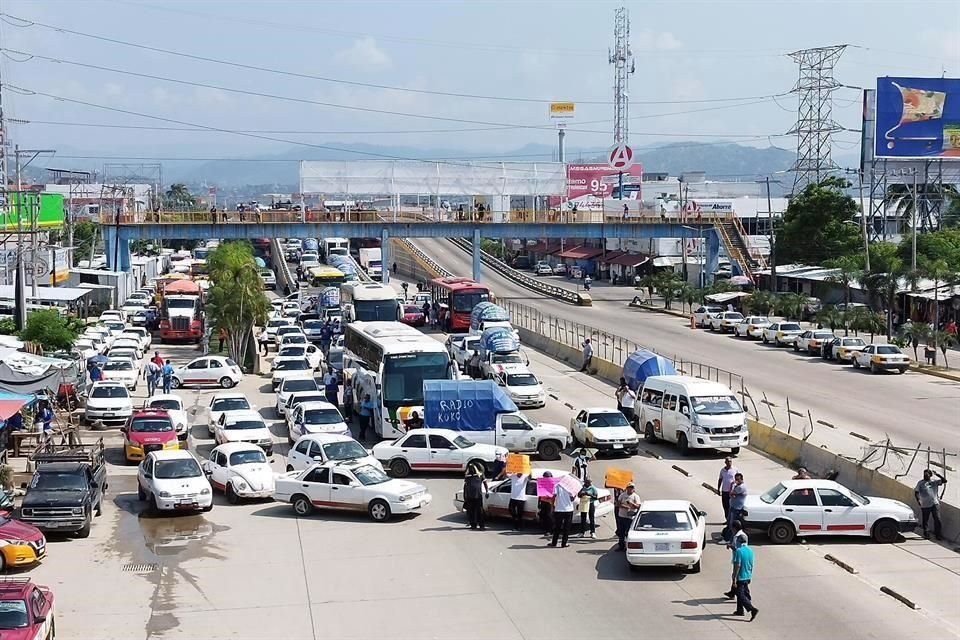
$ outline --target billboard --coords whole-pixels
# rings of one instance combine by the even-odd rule
[[[8,192],[8,208],[0,220],[0,230],[7,232],[17,231],[18,227],[18,219],[22,212],[24,227],[29,228],[34,214],[37,214],[37,226],[41,229],[58,228],[63,226],[65,214],[64,209],[64,199],[62,194],[22,192]]]
[[[915,159],[920,158],[960,158],[960,79],[931,78],[882,77],[877,80],[874,140],[875,158]]]
[[[609,164],[567,164],[567,196],[570,201],[588,197],[601,198],[613,198],[619,182],[619,172],[608,165]],[[625,198],[634,199],[641,199],[640,192],[640,184],[642,180],[642,165],[634,164],[628,170],[624,171]],[[626,189],[628,185],[636,187],[632,189]]]
[[[575,113],[575,102],[552,102],[549,107],[550,117],[554,119],[565,119],[574,117]]]

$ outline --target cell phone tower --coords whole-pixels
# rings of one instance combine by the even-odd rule
[[[626,144],[628,140],[629,116],[629,76],[635,72],[635,67],[630,46],[630,27],[628,10],[624,7],[619,7],[615,13],[614,46],[612,50],[608,50],[608,59],[610,64],[614,65],[615,72],[614,93],[614,125],[613,136],[615,144]]]
[[[847,44],[801,50],[788,54],[799,66],[799,79],[792,92],[798,95],[799,101],[797,123],[787,134],[797,134],[797,158],[791,170],[794,174],[793,194],[797,193],[811,183],[817,183],[838,168],[831,157],[831,138],[834,133],[843,129],[832,117],[832,93],[841,86],[834,78],[834,69]]]

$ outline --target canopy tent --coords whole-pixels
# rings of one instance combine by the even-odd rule
[[[31,403],[35,400],[35,396],[31,395],[14,393],[4,391],[0,391],[0,420],[6,420],[19,411],[24,406]]]
[[[739,298],[751,296],[749,292],[736,291],[734,292],[724,292],[705,296],[705,300],[717,303],[725,303]]]
[[[677,371],[669,360],[657,354],[641,349],[630,354],[624,363],[622,373],[630,389],[637,391],[649,376],[660,375],[676,375]]]
[[[18,351],[5,354],[0,360],[0,389],[20,394],[44,392],[49,389],[56,391],[63,384],[78,384],[81,378],[81,373],[77,362],[33,355]]]

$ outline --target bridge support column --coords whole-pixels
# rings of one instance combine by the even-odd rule
[[[704,267],[704,287],[712,283],[714,279],[713,273],[718,269],[719,263],[720,238],[719,231],[713,227],[706,237],[706,261]]]
[[[385,227],[381,231],[381,265],[382,281],[384,285],[389,284],[391,274],[392,264],[389,230]]]
[[[122,235],[118,233],[116,226],[110,225],[104,225],[100,227],[103,234],[105,252],[107,263],[107,269],[113,271],[130,271],[131,260],[130,251],[130,241]],[[119,247],[118,244],[118,234],[119,236]]]
[[[473,280],[479,282],[481,277],[481,241],[479,228],[475,228],[473,231],[472,246],[472,276]]]

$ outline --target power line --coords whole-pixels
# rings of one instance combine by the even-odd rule
[[[37,26],[63,33],[97,40],[118,45],[215,64],[247,70],[276,74],[299,79],[307,79],[351,86],[438,96],[485,100],[545,104],[556,101],[552,99],[506,96],[496,96],[412,88],[348,80],[248,64],[146,45],[79,31],[40,22],[32,21],[5,13],[0,13],[0,17],[11,19],[3,21],[12,26],[23,28]],[[693,104],[730,102],[755,99],[768,96],[734,97],[683,100],[637,101],[632,104]],[[578,104],[609,105],[613,103],[608,100],[585,100],[577,99]]]

